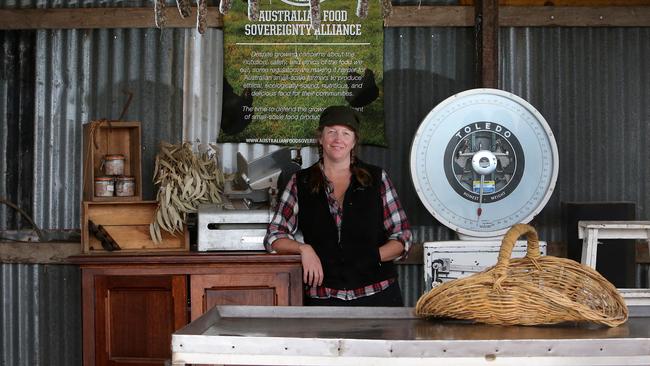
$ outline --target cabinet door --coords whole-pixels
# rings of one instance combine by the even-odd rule
[[[191,319],[194,320],[211,308],[217,305],[290,305],[289,290],[290,286],[289,273],[283,272],[279,273],[257,273],[237,274],[229,273],[210,275],[192,275],[190,280],[191,298]]]
[[[139,365],[164,365],[165,360],[171,359],[171,333],[187,324],[187,281],[185,275],[177,276],[168,275],[166,276],[97,276],[95,282],[96,293],[95,322],[96,331],[95,346],[96,365]]]

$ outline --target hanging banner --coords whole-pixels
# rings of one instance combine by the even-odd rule
[[[346,105],[356,108],[362,116],[360,132],[364,144],[385,146],[383,103],[383,23],[381,2],[373,2],[368,8],[367,18],[362,19],[356,15],[357,2],[349,0],[320,0],[320,25],[313,30],[311,23],[309,0],[258,0],[258,8],[253,10],[257,17],[256,21],[248,20],[248,2],[240,0],[231,0],[233,6],[224,17],[224,74],[223,107],[219,142],[233,142],[287,144],[306,144],[315,142],[314,133],[322,110],[331,105]]]

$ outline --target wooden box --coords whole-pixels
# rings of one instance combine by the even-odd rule
[[[141,131],[140,122],[131,122],[109,121],[95,121],[83,125],[83,201],[142,201],[141,151]],[[101,168],[103,156],[113,154],[121,154],[125,156],[124,175],[135,177],[135,191],[133,196],[122,197],[118,196],[104,197],[98,197],[94,195],[95,187],[94,182],[96,177],[105,176]]]
[[[109,202],[101,202],[83,201],[81,230],[82,234],[82,252],[87,253],[106,253],[107,251],[103,249],[100,241],[89,232],[88,221],[92,220],[96,225],[102,225],[120,247],[121,249],[112,253],[155,252],[166,251],[189,251],[189,234],[186,226],[183,233],[178,233],[175,237],[165,231],[161,231],[163,239],[159,245],[151,241],[149,227],[158,204],[157,201]]]

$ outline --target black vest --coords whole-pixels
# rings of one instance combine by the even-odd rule
[[[363,287],[384,280],[397,277],[395,266],[392,261],[380,262],[378,248],[387,242],[388,236],[383,225],[383,206],[380,194],[381,178],[381,168],[359,162],[358,164],[370,172],[372,179],[371,185],[364,187],[352,176],[350,184],[345,194],[340,239],[335,220],[329,210],[326,193],[323,188],[312,194],[309,184],[310,174],[321,174],[320,168],[316,165],[297,172],[297,185],[299,209],[298,226],[302,232],[306,243],[312,245],[319,257],[324,271],[323,286],[336,289],[353,289]]]

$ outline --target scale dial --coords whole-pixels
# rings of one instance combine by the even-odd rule
[[[540,212],[550,197],[556,183],[558,168],[558,149],[551,130],[543,116],[533,107],[520,97],[504,91],[492,89],[473,89],[455,95],[440,103],[427,115],[417,130],[412,145],[410,159],[411,175],[419,198],[436,219],[462,236],[484,238],[502,235],[514,224],[528,222]]]

